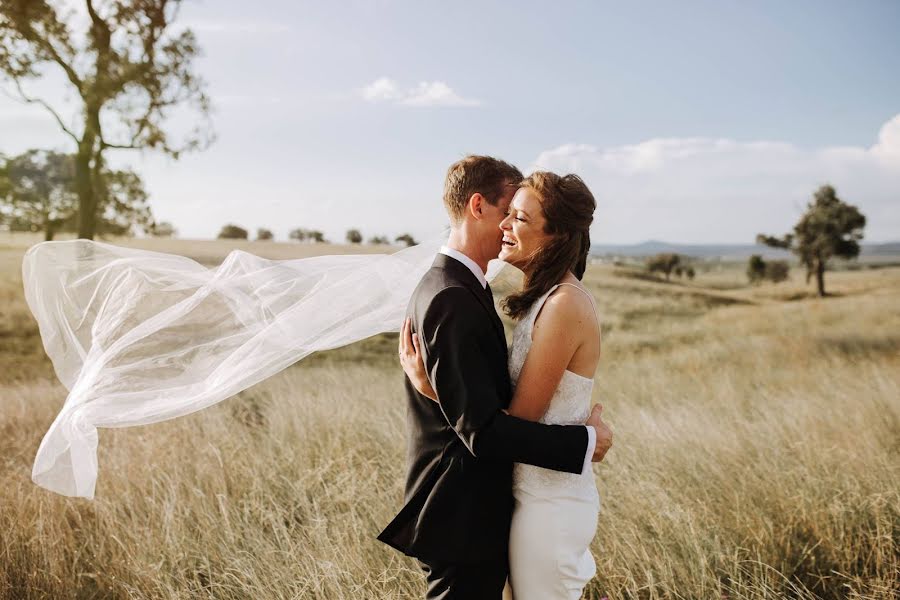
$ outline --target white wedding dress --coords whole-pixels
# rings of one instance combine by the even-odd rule
[[[509,547],[510,583],[515,600],[576,600],[581,597],[583,588],[597,571],[589,547],[595,533],[600,507],[600,498],[592,470],[582,474],[559,472],[516,462],[513,473],[513,491],[515,506],[512,518]],[[547,411],[539,422],[551,424],[583,424],[590,415],[593,380],[567,370],[554,393]],[[557,284],[537,300],[515,328],[509,358],[509,368],[512,384],[516,384],[531,345],[532,330],[536,317],[547,298],[561,285],[574,284]]]

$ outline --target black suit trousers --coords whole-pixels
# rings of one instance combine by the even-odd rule
[[[465,563],[419,562],[425,573],[428,587],[425,600],[500,600],[508,575],[508,560],[505,556],[502,560],[473,563]]]

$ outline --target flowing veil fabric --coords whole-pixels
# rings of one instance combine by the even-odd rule
[[[81,239],[38,243],[27,250],[22,265],[26,300],[39,325],[42,342],[60,380],[69,391],[63,407],[43,439],[33,464],[32,479],[36,484],[63,495],[94,498],[97,468],[98,427],[124,427],[154,423],[185,415],[213,405],[273,375],[315,351],[336,348],[383,332],[398,331],[412,292],[447,238],[447,233],[393,254],[333,255],[272,261],[241,250],[232,250],[220,266],[210,269],[187,257]],[[504,263],[492,260],[487,277],[492,280]]]

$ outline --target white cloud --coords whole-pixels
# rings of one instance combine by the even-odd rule
[[[400,94],[396,82],[386,77],[382,77],[362,89],[361,93],[364,99],[368,101],[376,101],[391,100],[399,98]]]
[[[481,103],[476,100],[464,98],[460,96],[444,82],[438,81],[431,82],[422,82],[401,101],[402,104],[410,106],[477,106]]]
[[[678,242],[721,242],[750,243],[759,232],[777,234],[789,231],[819,185],[832,183],[842,199],[858,206],[867,216],[866,239],[883,241],[900,239],[900,113],[882,126],[876,143],[869,147],[837,146],[807,150],[782,141],[741,142],[729,139],[697,138],[658,138],[631,145],[604,148],[583,144],[567,144],[541,153],[532,167],[562,172],[580,173],[591,188],[598,202],[593,233],[594,242],[632,242],[650,238]]]
[[[387,77],[382,77],[361,89],[361,97],[370,102],[380,102],[389,101],[403,106],[418,107],[473,107],[482,104],[477,100],[462,97],[447,84],[441,81],[425,81],[412,88],[401,89],[397,82]]]

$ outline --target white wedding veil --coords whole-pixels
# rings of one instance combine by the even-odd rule
[[[31,479],[40,486],[67,496],[94,498],[97,473],[98,427],[125,427],[160,422],[207,408],[275,374],[313,352],[339,347],[382,332],[399,331],[411,294],[447,237],[447,231],[423,243],[389,254],[331,255],[272,261],[241,250],[232,250],[219,267],[209,268],[187,257],[82,239],[38,243],[27,250],[22,265],[26,301],[38,323],[43,345],[59,378],[69,392],[61,410],[43,439],[35,459]],[[492,260],[487,277],[492,280],[504,263]]]

